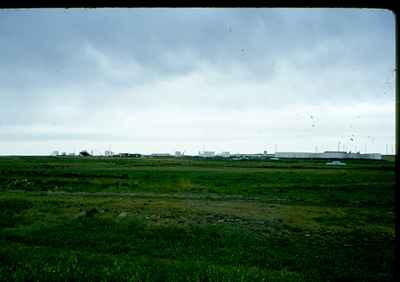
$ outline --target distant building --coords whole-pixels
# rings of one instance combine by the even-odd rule
[[[368,154],[362,154],[366,156],[367,156],[368,159],[381,160],[383,159],[382,155],[378,153],[370,153]]]
[[[343,151],[325,151],[325,152],[317,154],[316,153],[317,157],[319,154],[319,158],[337,159],[345,159],[348,155],[349,154]]]
[[[203,152],[199,152],[199,156],[204,157],[213,157],[215,156],[215,152],[213,151],[201,151]]]
[[[306,159],[315,158],[317,157],[317,154],[313,153],[301,152],[276,152],[274,156],[274,157],[279,158],[302,158]]]
[[[179,151],[176,151],[175,153],[175,157],[179,157],[183,156],[183,153]]]
[[[114,153],[110,150],[106,150],[104,154],[105,156],[110,157],[114,155]]]
[[[150,155],[153,157],[169,157],[172,155],[168,153],[154,153]]]
[[[112,156],[119,157],[130,157],[137,158],[141,157],[141,154],[133,153],[134,154],[130,153],[120,153]]]
[[[260,159],[264,159],[268,157],[272,157],[270,155],[266,155],[263,153],[257,153],[255,154],[236,154],[230,155],[233,157],[237,159],[248,160]]]
[[[322,153],[295,152],[276,152],[274,156],[274,157],[278,158],[307,159],[368,159],[381,160],[382,158],[381,154],[375,153],[370,154],[350,153],[345,152],[341,151],[326,151]]]
[[[228,151],[224,152],[221,152],[220,156],[223,157],[227,157],[225,158],[230,157],[230,152],[226,152]]]
[[[250,159],[262,159],[266,157],[267,155],[263,153],[258,153],[254,154],[247,154],[246,156]]]

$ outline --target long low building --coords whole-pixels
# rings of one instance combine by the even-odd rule
[[[275,154],[275,158],[283,158],[306,159],[367,159],[380,160],[382,159],[382,155],[378,153],[363,154],[357,153],[349,153],[341,151],[326,151],[322,153],[297,152],[276,152]]]
[[[202,157],[215,157],[215,152],[213,151],[201,151],[203,152],[199,152],[199,156]]]

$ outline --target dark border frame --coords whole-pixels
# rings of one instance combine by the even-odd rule
[[[44,8],[91,8],[114,7],[290,7],[312,7],[316,8],[320,7],[355,8],[377,8],[394,10],[398,10],[396,3],[397,0],[330,0],[240,0],[222,1],[204,0],[200,1],[190,0],[144,0],[57,0],[38,0],[34,1],[20,0],[4,0],[0,2],[0,8],[33,8],[37,7]]]
[[[400,3],[395,3],[399,0],[294,0],[242,0],[220,1],[204,0],[200,1],[190,0],[152,0],[148,1],[144,0],[60,0],[0,0],[0,8],[7,9],[42,8],[121,8],[174,7],[210,7],[215,8],[230,7],[234,8],[251,7],[292,8],[369,8],[384,9],[392,11],[395,17],[395,106],[396,110],[395,117],[395,175],[396,179],[395,190],[395,216],[396,220],[395,229],[395,248],[394,252],[395,258],[393,267],[394,271],[394,281],[400,281],[400,222],[399,218],[400,212],[400,160],[399,156],[400,148],[400,89],[399,85],[400,79],[399,71],[400,57],[400,45],[399,40],[400,22],[399,24]]]

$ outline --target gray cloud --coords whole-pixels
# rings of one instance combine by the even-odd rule
[[[389,14],[375,11],[367,12],[360,10],[344,11],[340,10],[328,11],[324,10],[310,11],[247,9],[240,10],[218,9],[199,9],[175,10],[165,9],[145,10],[139,9],[134,10],[52,10],[5,13],[1,17],[2,51],[8,55],[3,58],[3,64],[14,66],[14,71],[21,72],[20,66],[40,72],[51,74],[57,79],[59,71],[64,80],[70,79],[73,70],[78,78],[85,72],[83,79],[98,75],[97,62],[84,51],[87,45],[94,46],[99,53],[110,57],[118,64],[132,61],[161,75],[185,73],[197,68],[199,62],[210,64],[218,69],[226,69],[231,64],[237,64],[254,71],[253,74],[265,77],[261,70],[273,68],[275,62],[283,58],[296,59],[296,55],[313,52],[324,47],[330,51],[320,52],[319,56],[304,63],[315,63],[310,67],[326,68],[326,64],[343,62],[365,65],[365,61],[382,63],[382,56],[387,60],[386,52],[382,52],[393,45],[393,24],[393,17]],[[178,60],[182,54],[188,56],[187,61]]]
[[[200,132],[214,123],[203,122],[207,113],[216,125],[223,115],[239,120],[249,112],[260,112],[266,120],[275,120],[277,108],[283,113],[294,109],[298,115],[306,115],[307,105],[322,107],[327,103],[335,107],[352,104],[367,104],[386,105],[394,102],[393,76],[394,60],[394,17],[390,12],[377,10],[307,9],[143,9],[45,10],[0,11],[0,99],[0,128],[4,128],[0,140],[22,140],[26,134],[36,140],[103,140],[102,136],[123,136],[117,137],[137,140],[146,136],[150,140],[183,133],[181,140],[201,138],[189,131],[190,125],[178,126],[179,115],[189,123],[195,123]],[[148,134],[150,126],[161,130],[160,118],[173,127],[172,134]],[[260,124],[249,131],[249,136],[256,136],[264,125]],[[229,120],[220,125],[226,128],[234,127],[236,120]],[[252,116],[242,130],[258,119]],[[90,134],[77,132],[77,128],[85,128]],[[394,117],[382,121],[392,125]],[[137,132],[136,136],[118,131]],[[302,132],[303,124],[293,129]],[[227,136],[235,136],[231,129]],[[138,130],[128,130],[134,125]],[[287,112],[287,118],[293,117]]]

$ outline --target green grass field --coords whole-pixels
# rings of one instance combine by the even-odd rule
[[[0,157],[0,281],[66,280],[115,281],[385,281],[393,281],[394,259],[394,194],[395,174],[394,161],[346,161],[347,165],[339,168],[326,166],[326,161],[311,160],[243,161],[185,159],[150,159],[23,157]]]

